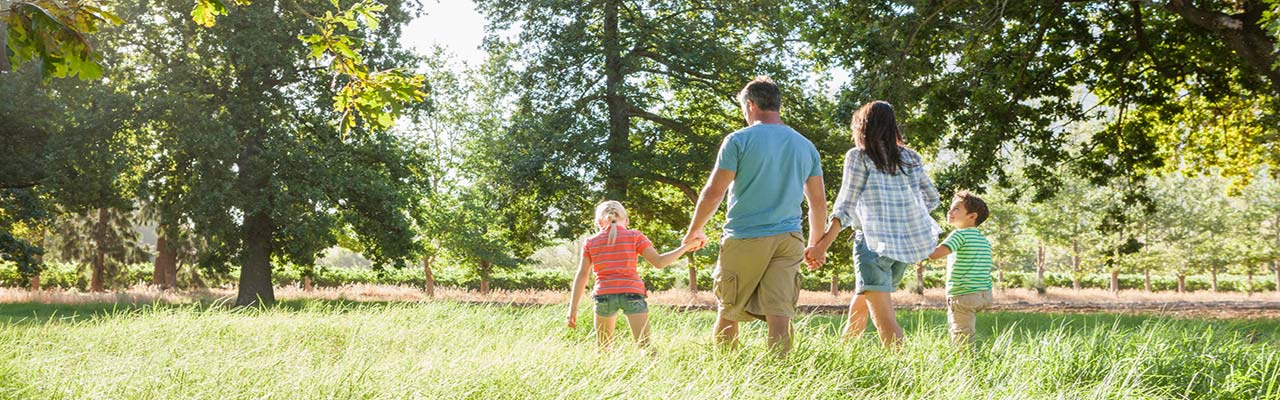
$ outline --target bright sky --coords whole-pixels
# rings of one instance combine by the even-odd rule
[[[425,15],[411,21],[404,30],[403,44],[421,53],[428,53],[432,45],[438,45],[445,48],[460,60],[471,65],[479,64],[486,55],[479,47],[484,37],[485,20],[475,9],[474,3],[470,0],[424,0]]]

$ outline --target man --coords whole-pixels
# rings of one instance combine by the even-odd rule
[[[689,229],[682,242],[696,249],[706,245],[708,238],[702,230],[728,192],[727,216],[718,264],[713,275],[718,306],[718,319],[714,332],[716,343],[731,348],[736,348],[740,321],[758,319],[767,321],[770,349],[783,356],[791,350],[790,320],[795,314],[801,280],[799,265],[803,260],[810,260],[809,269],[814,270],[826,260],[824,254],[811,251],[821,238],[827,215],[819,153],[811,142],[783,123],[780,116],[781,92],[769,77],[758,77],[747,84],[737,96],[748,126],[727,136],[719,150],[716,165],[700,195]],[[807,248],[801,233],[801,198],[809,203],[809,234]]]

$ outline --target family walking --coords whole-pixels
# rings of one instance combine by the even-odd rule
[[[851,122],[853,147],[846,154],[840,191],[828,215],[820,157],[815,145],[781,120],[782,93],[773,81],[763,76],[748,83],[737,96],[748,127],[729,134],[722,143],[715,166],[701,192],[688,230],[679,248],[660,255],[643,233],[629,229],[626,209],[617,201],[605,201],[596,208],[595,224],[600,230],[583,244],[580,266],[572,287],[567,325],[575,328],[580,300],[592,271],[597,279],[594,291],[597,337],[603,349],[611,345],[617,312],[625,314],[634,338],[641,347],[649,343],[648,309],[644,284],[636,270],[639,256],[661,269],[688,252],[703,248],[709,239],[703,230],[727,194],[728,200],[718,262],[713,274],[718,313],[713,332],[716,344],[736,349],[740,322],[755,320],[767,322],[769,348],[782,356],[792,350],[791,321],[795,314],[802,281],[801,263],[814,271],[826,262],[826,252],[844,228],[853,228],[856,286],[843,336],[847,339],[861,334],[871,318],[885,347],[898,347],[904,339],[890,298],[908,267],[927,258],[948,258],[946,292],[951,336],[958,343],[970,343],[975,331],[976,313],[991,304],[990,244],[977,228],[989,215],[984,201],[966,191],[957,192],[946,219],[956,230],[939,245],[942,230],[929,213],[940,205],[939,194],[924,169],[922,156],[906,147],[891,106],[883,101],[868,102],[855,113]],[[802,235],[802,201],[808,203],[808,237]]]

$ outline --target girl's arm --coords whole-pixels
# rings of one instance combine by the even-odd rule
[[[579,268],[572,285],[572,291],[570,301],[569,314],[567,320],[567,326],[571,328],[576,328],[576,319],[581,298],[590,274],[591,262],[584,245]]]
[[[664,268],[678,260],[687,250],[692,245],[686,245],[666,253],[659,255],[653,246],[648,246],[641,252],[641,256],[653,266],[659,268]]]

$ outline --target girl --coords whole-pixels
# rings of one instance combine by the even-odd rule
[[[686,252],[688,248],[684,247],[659,255],[647,237],[639,231],[627,229],[628,222],[627,212],[618,201],[605,201],[597,206],[595,213],[595,223],[600,232],[587,239],[583,246],[580,267],[573,283],[567,326],[575,329],[579,305],[588,277],[588,271],[594,271],[596,278],[594,293],[596,314],[595,323],[599,345],[604,351],[611,347],[618,310],[622,311],[627,317],[632,334],[639,346],[645,347],[649,344],[648,306],[645,300],[646,289],[637,272],[637,257],[642,256],[655,267],[662,268],[674,262]]]
[[[843,182],[832,212],[829,227],[816,249],[818,254],[824,254],[844,226],[861,227],[854,236],[855,297],[850,306],[849,321],[844,333],[846,339],[861,333],[869,311],[885,347],[897,346],[903,339],[902,329],[897,322],[890,295],[900,283],[906,269],[927,257],[935,248],[941,229],[928,213],[940,205],[939,195],[924,169],[922,157],[904,145],[892,108],[887,102],[875,101],[862,106],[851,120],[852,138],[856,146],[846,154]]]

